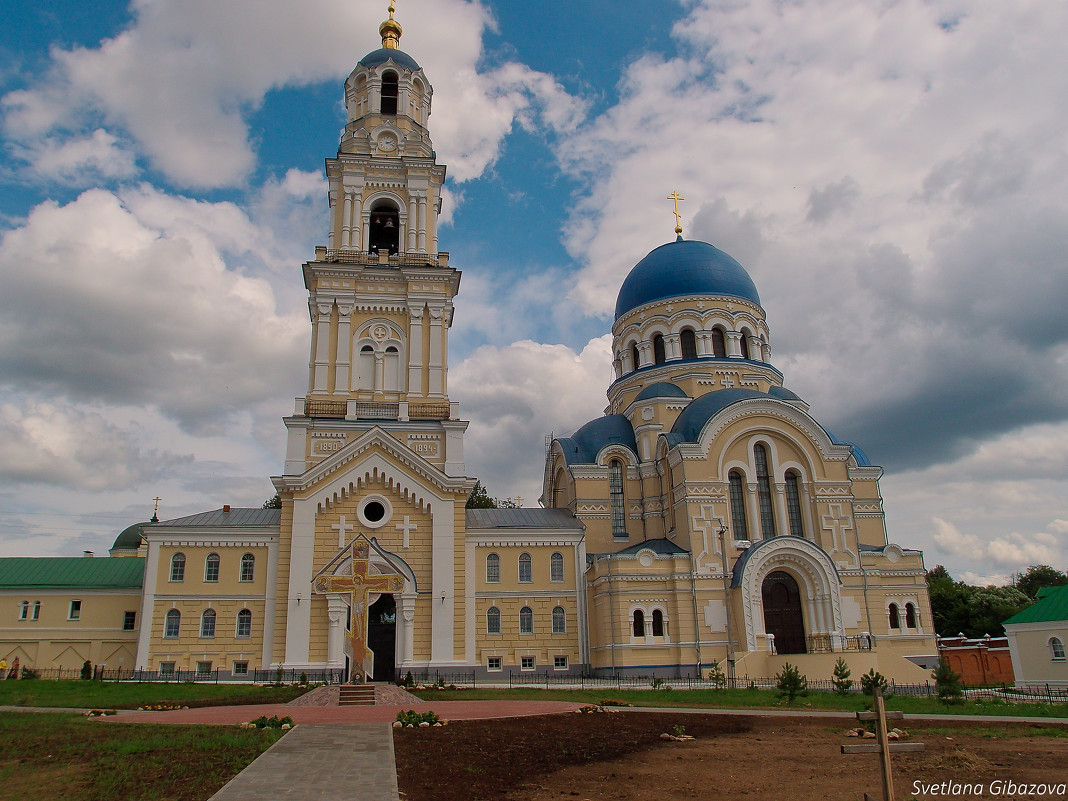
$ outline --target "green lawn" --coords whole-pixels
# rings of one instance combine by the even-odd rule
[[[204,801],[283,735],[280,731],[217,726],[133,724],[116,724],[63,713],[8,713],[0,713],[0,783],[4,800],[97,801],[101,799],[129,799],[139,801]]]
[[[263,686],[240,684],[146,683],[120,683],[71,680],[67,681],[33,680],[21,680],[0,681],[0,705],[70,708],[100,708],[133,709],[148,704],[173,702],[189,706],[234,705],[265,703],[285,703],[303,694],[307,690],[296,686]]]
[[[623,700],[635,706],[655,707],[732,708],[861,711],[870,708],[870,697],[859,694],[841,696],[828,692],[813,692],[788,705],[779,699],[775,691],[758,689],[618,690],[611,688],[577,690],[555,689],[540,689],[531,687],[506,689],[481,688],[456,690],[415,690],[414,694],[426,700],[491,700],[500,699],[559,700],[595,704],[606,699]],[[934,698],[891,696],[886,699],[886,708],[914,714],[956,714],[1048,717],[1053,718],[1068,718],[1068,704],[1057,705],[988,701],[967,701],[947,708]]]

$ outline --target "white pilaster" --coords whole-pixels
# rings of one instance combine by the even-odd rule
[[[147,546],[146,560],[140,616],[138,622],[139,628],[137,650],[134,665],[138,667],[147,669],[151,668],[149,662],[152,638],[155,594],[158,578],[159,546],[150,539]]]
[[[422,372],[423,328],[422,330],[424,308],[421,306],[417,308],[409,307],[410,322],[408,348],[409,352],[408,381],[408,394],[412,396],[422,396],[423,392]]]
[[[267,552],[265,600],[265,608],[263,624],[263,644],[261,662],[261,669],[268,669],[273,659],[278,576],[278,560],[279,544],[277,538],[272,538],[267,547]]]
[[[429,307],[430,321],[429,387],[428,396],[433,397],[442,397],[444,393],[443,368],[443,349],[444,339],[442,321],[444,309],[440,307]]]
[[[431,664],[450,663],[454,660],[455,573],[454,556],[454,502],[450,499],[439,499],[434,503],[432,543],[432,625]]]
[[[351,343],[350,324],[352,305],[338,305],[338,332],[335,363],[335,380],[334,389],[335,393],[349,393],[349,380]]]
[[[344,648],[345,622],[349,613],[349,607],[345,600],[339,595],[331,595],[327,597],[328,605],[328,619],[329,623],[328,642],[328,665],[332,668],[344,668]]]
[[[312,393],[324,394],[329,391],[328,382],[330,326],[331,303],[319,303],[314,307],[315,323],[315,353],[313,369]]]
[[[344,200],[342,212],[342,225],[341,248],[347,250],[350,246],[350,242],[352,223],[352,196],[347,191],[344,195]]]
[[[316,502],[314,498],[294,499],[289,581],[287,592],[287,614],[285,663],[291,665],[303,665],[308,663],[310,647],[311,580],[313,575],[314,533]]]
[[[426,229],[427,219],[427,198],[423,196],[418,199],[418,237],[417,248],[420,253],[426,253],[426,237],[427,233]]]

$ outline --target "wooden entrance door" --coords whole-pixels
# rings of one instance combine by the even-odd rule
[[[796,581],[790,574],[780,571],[769,573],[762,583],[762,601],[766,633],[774,634],[776,649],[779,654],[806,653],[806,642],[803,616],[799,589]]]
[[[394,596],[390,594],[383,594],[368,610],[368,635],[367,647],[374,653],[373,672],[371,679],[375,681],[394,681],[395,675],[396,607]]]

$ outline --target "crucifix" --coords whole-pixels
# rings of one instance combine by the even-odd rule
[[[351,575],[323,575],[315,578],[314,589],[317,593],[350,593],[351,625],[347,635],[351,642],[353,659],[361,681],[365,681],[373,660],[373,652],[368,649],[366,627],[368,608],[368,596],[372,593],[398,592],[404,588],[404,578],[400,575],[379,576],[370,574],[369,556],[370,543],[361,535],[351,544]]]
[[[679,201],[686,200],[677,191],[673,191],[673,193],[666,198],[674,200],[674,214],[676,218],[676,225],[675,232],[680,235],[682,234],[683,230],[681,223],[681,216],[678,205]]]

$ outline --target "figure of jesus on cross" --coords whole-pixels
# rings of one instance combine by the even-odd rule
[[[404,587],[404,578],[400,575],[390,575],[386,576],[370,575],[369,557],[370,553],[370,542],[362,534],[351,542],[351,575],[322,575],[315,578],[314,589],[316,593],[350,593],[351,625],[347,635],[351,643],[353,663],[356,667],[350,681],[355,680],[359,671],[359,681],[365,681],[373,663],[373,652],[367,648],[367,631],[366,626],[369,594],[375,593],[400,592]]]

